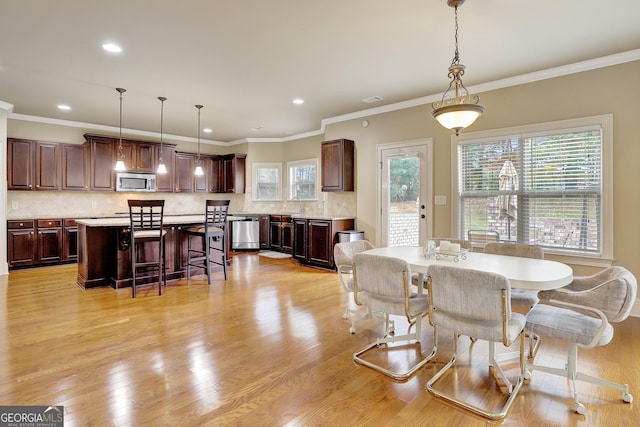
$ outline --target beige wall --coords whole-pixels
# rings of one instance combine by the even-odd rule
[[[640,158],[640,61],[629,63],[479,94],[486,109],[485,114],[468,131],[476,131],[612,113],[614,120],[614,263],[625,266],[640,278],[640,256],[636,246],[640,233],[640,222],[637,218],[640,210],[640,170],[638,166]],[[432,137],[434,142],[434,169],[430,175],[433,180],[434,195],[445,195],[451,201],[451,133],[437,124],[431,117],[431,105],[425,105],[368,117],[369,127],[363,128],[360,119],[328,125],[325,132],[326,139],[343,138],[353,139],[356,143],[357,226],[364,231],[368,239],[375,241],[377,236],[376,227],[376,144]],[[432,234],[444,236],[452,234],[451,206],[434,206]],[[592,273],[593,269],[581,266],[573,266],[578,274]]]

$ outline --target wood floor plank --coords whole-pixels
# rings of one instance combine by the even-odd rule
[[[448,405],[426,393],[426,382],[446,363],[452,352],[451,334],[442,331],[438,356],[408,381],[400,384],[353,362],[351,354],[383,333],[383,320],[375,318],[359,323],[355,335],[349,333],[349,321],[341,318],[346,304],[354,306],[333,272],[298,266],[292,259],[268,259],[251,253],[234,255],[227,282],[214,274],[210,287],[204,275],[170,283],[161,297],[155,287],[140,287],[137,299],[130,298],[130,289],[99,288],[84,290],[75,284],[76,267],[72,265],[16,271],[0,279],[0,399],[1,405],[65,405],[65,426],[315,426],[336,425],[486,426],[493,423]],[[621,402],[620,392],[579,382],[579,396],[588,409],[585,416],[574,414],[568,380],[536,371],[501,425],[572,425],[589,426],[638,425],[640,406]],[[615,327],[614,339],[608,346],[579,352],[580,370],[629,384],[633,395],[638,393],[640,381],[640,318],[631,318]],[[460,364],[440,386],[465,392],[468,398],[491,404],[496,399],[485,397],[497,387],[486,375],[487,344],[460,337]],[[405,366],[417,357],[415,347],[378,351],[366,357],[396,366]],[[563,367],[566,348],[560,341],[544,339],[536,362]],[[425,319],[420,352],[429,354],[433,341],[432,330]],[[406,321],[396,316],[396,333],[405,333]],[[507,375],[514,375],[514,367],[508,364]]]

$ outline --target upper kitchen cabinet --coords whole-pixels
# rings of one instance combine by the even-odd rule
[[[212,156],[211,159],[210,171],[209,178],[208,183],[209,181],[209,192],[216,193],[222,192],[221,189],[223,162],[220,156]]]
[[[7,162],[8,160],[7,170],[8,190],[33,190],[33,154],[35,149],[34,145],[34,141],[19,139],[7,138]]]
[[[172,145],[163,144],[161,153],[161,146],[156,146],[154,152],[154,161],[153,170],[156,171],[161,159],[165,165],[167,172],[163,174],[159,173],[156,173],[156,189],[160,192],[173,192],[174,188],[175,162],[175,147]]]
[[[126,170],[132,172],[138,172],[151,173],[155,172],[154,167],[154,155],[153,144],[128,140],[122,140],[122,148]],[[116,158],[119,154],[119,140],[114,138],[114,148],[116,152]]]
[[[88,190],[89,175],[88,150],[86,146],[74,144],[62,144],[62,190],[73,190],[77,191]]]
[[[195,157],[192,153],[175,152],[175,192],[194,192],[194,179]]]
[[[8,190],[59,190],[61,186],[61,151],[60,144],[47,142],[8,138],[7,143],[7,155],[8,165],[7,170]]]
[[[245,192],[245,176],[246,154],[240,154],[236,153],[221,156],[222,160],[222,175],[220,192],[227,193],[235,193],[239,194]]]
[[[59,190],[61,187],[61,167],[61,149],[59,144],[37,141],[35,144],[35,184],[36,190]]]
[[[346,139],[339,139],[335,140],[322,142],[321,147],[321,162],[322,184],[321,191],[325,192],[344,191],[354,191],[354,141]]]
[[[89,147],[90,157],[90,189],[93,191],[115,191],[115,174],[114,169],[116,158],[116,150],[114,150],[114,142],[113,138],[104,137],[93,135],[85,135]]]

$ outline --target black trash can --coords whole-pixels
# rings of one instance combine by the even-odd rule
[[[337,239],[338,243],[350,242],[351,241],[363,240],[364,238],[364,231],[348,230],[344,230],[346,231],[341,231],[337,232]]]

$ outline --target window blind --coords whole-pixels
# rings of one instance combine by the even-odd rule
[[[458,146],[458,223],[460,234],[466,236],[469,230],[498,231],[501,240],[533,244],[554,249],[593,254],[599,254],[602,250],[602,130],[599,125],[581,128],[522,134],[492,139],[462,141]]]

